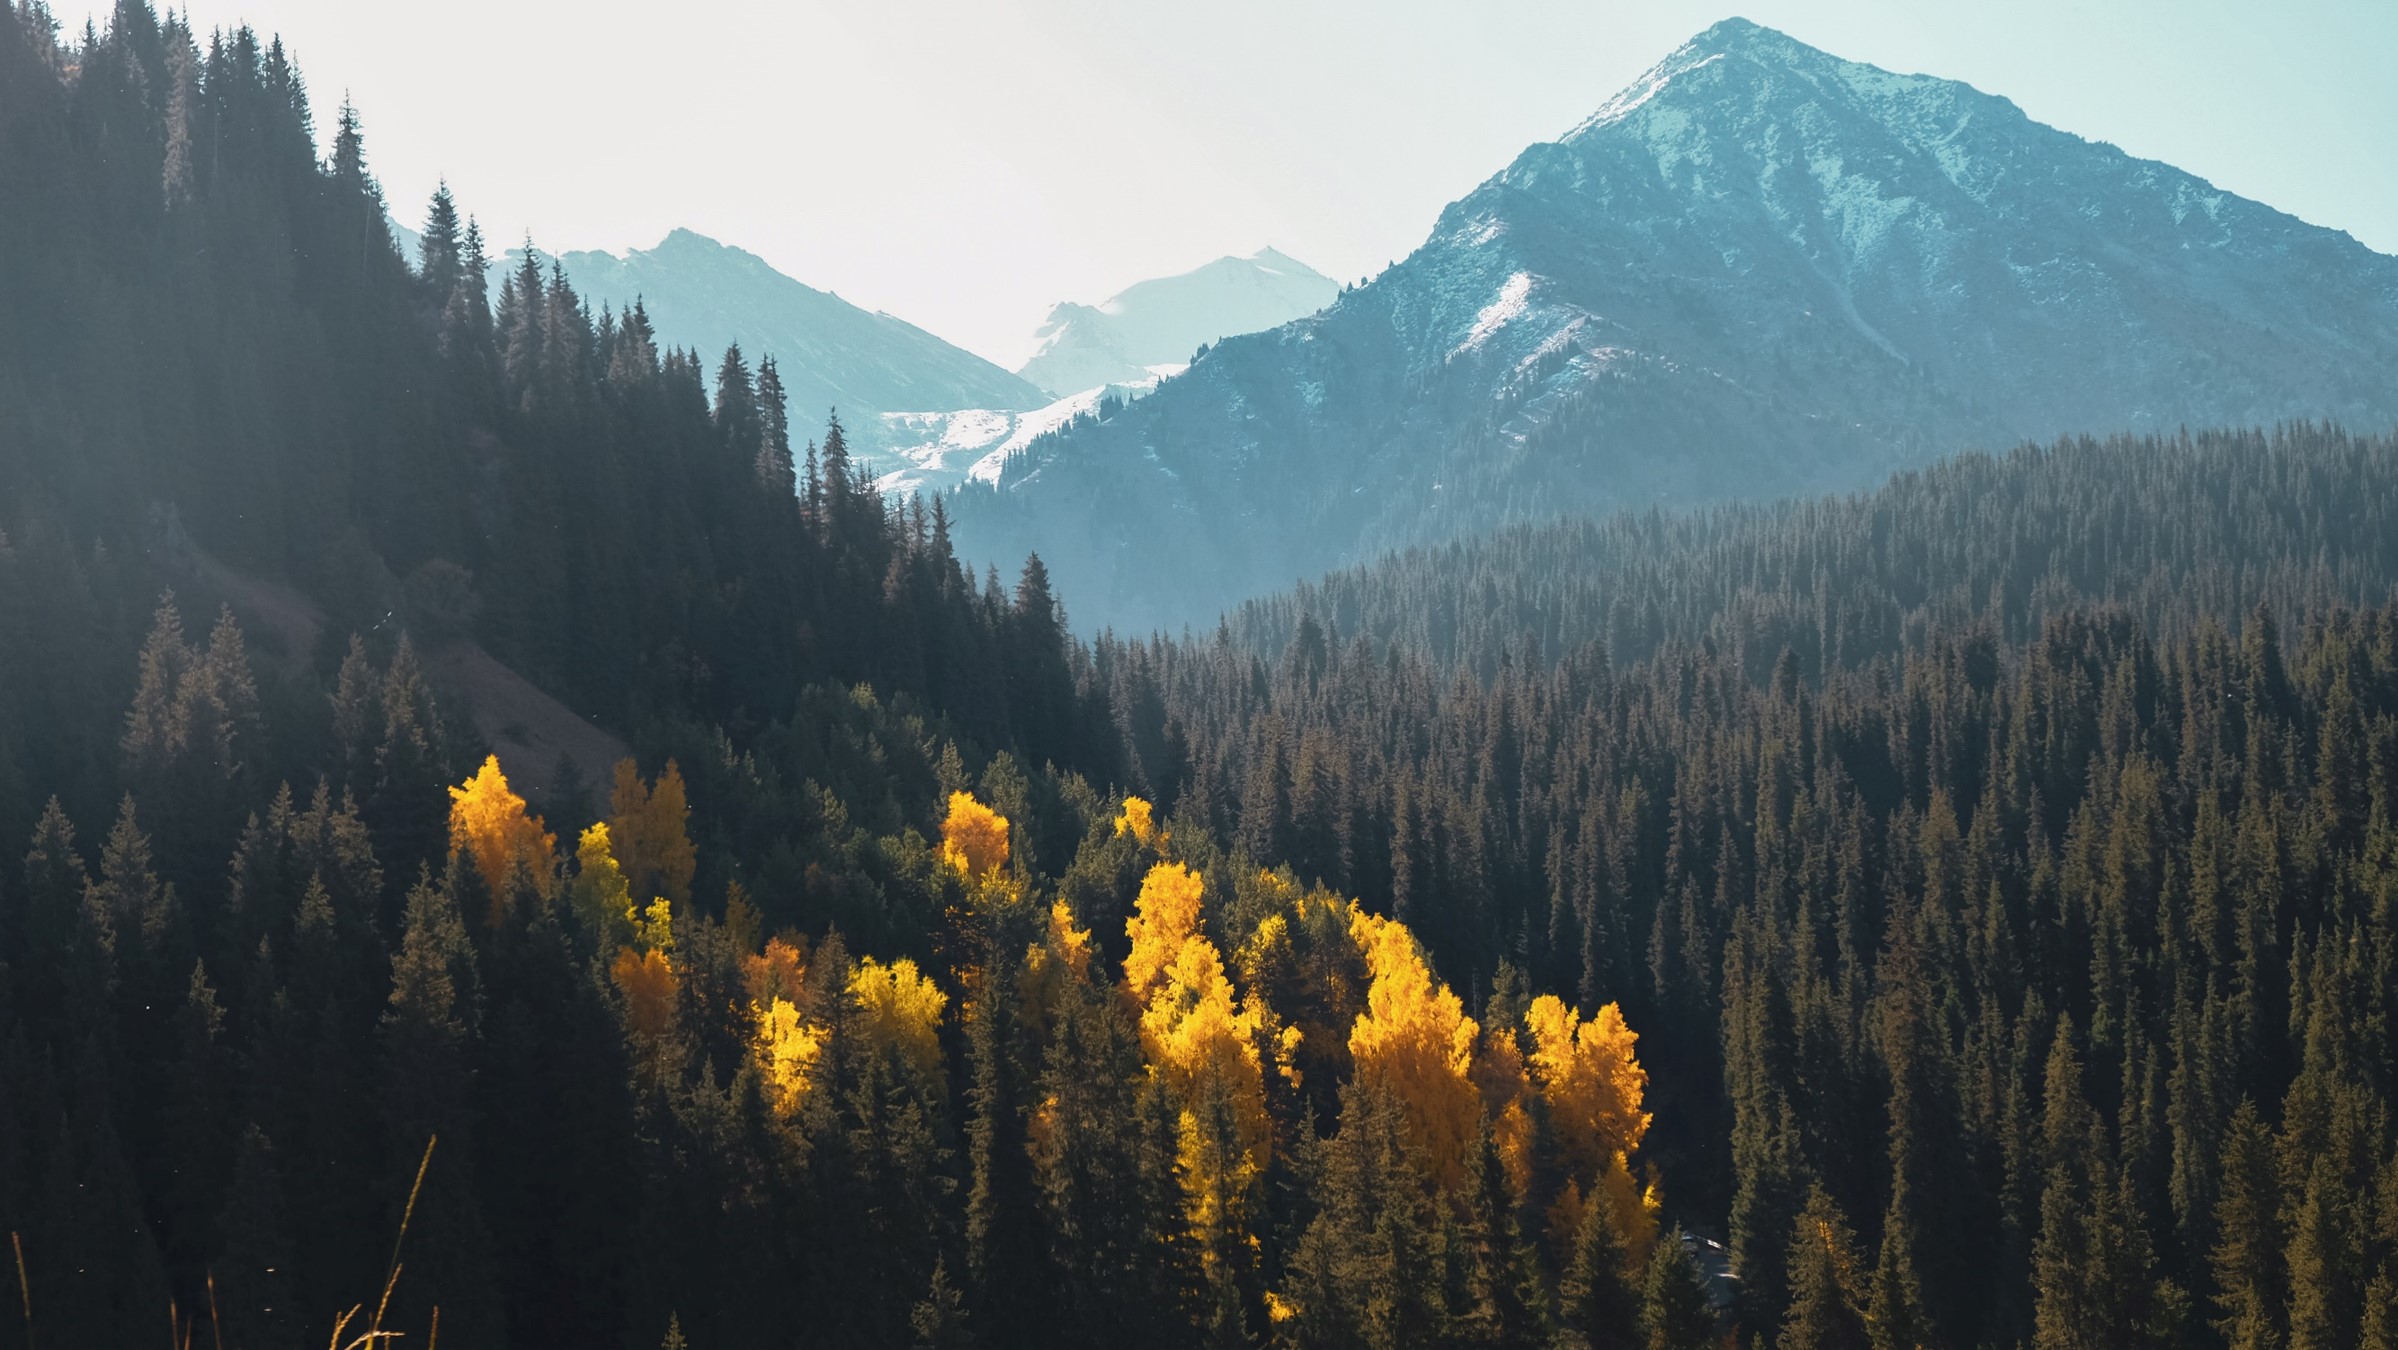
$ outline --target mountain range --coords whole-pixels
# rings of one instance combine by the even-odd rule
[[[1152,396],[1037,438],[957,503],[961,547],[994,558],[1038,548],[1080,621],[1136,626],[1204,621],[1227,603],[1386,549],[1560,513],[1853,487],[1934,453],[2058,434],[2324,418],[2380,429],[2398,417],[2398,260],[2172,169],[2033,121],[2011,102],[1960,83],[1848,62],[1756,24],[1730,19],[1687,43],[1557,141],[1535,145],[1444,213],[1413,255],[1308,318],[1218,344]]]
[[[1134,384],[1182,369],[1198,348],[1229,336],[1269,329],[1317,311],[1337,297],[1340,284],[1269,246],[1247,257],[1222,257],[1185,273],[1140,282],[1095,305],[1066,302],[1054,307],[1036,334],[1039,350],[1017,373],[1057,395],[1070,395],[1109,384]]]
[[[866,310],[775,270],[755,254],[679,228],[652,249],[535,254],[560,264],[588,305],[621,311],[640,301],[663,345],[696,349],[710,363],[733,342],[751,359],[776,358],[796,421],[813,435],[828,411],[839,411],[854,451],[887,491],[939,490],[957,485],[978,463],[993,480],[999,463],[1032,439],[1095,409],[1104,398],[1137,399],[1209,341],[1275,326],[1318,309],[1338,293],[1338,284],[1270,247],[1244,258],[1225,257],[1180,275],[1137,283],[1098,305],[1060,304],[1039,331],[1040,351],[1017,375],[894,316]],[[414,259],[422,236],[395,221],[391,227],[404,257]],[[492,272],[493,291],[523,255],[513,249]]]
[[[847,424],[869,425],[884,411],[978,408],[1024,410],[1052,401],[1043,389],[898,317],[867,310],[782,274],[756,255],[689,230],[677,228],[650,250],[567,252],[558,259],[588,304],[623,310],[640,300],[663,346],[695,347],[711,365],[729,343],[738,343],[753,364],[763,355],[774,356],[789,396],[794,422],[814,433],[830,410],[838,409]]]

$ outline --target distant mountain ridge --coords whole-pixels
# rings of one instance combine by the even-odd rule
[[[1416,253],[1315,316],[1221,344],[1150,398],[1035,441],[1007,465],[997,491],[968,490],[958,507],[961,546],[990,557],[1037,546],[1077,618],[1132,625],[1204,622],[1226,603],[1379,551],[1530,518],[1630,505],[1854,487],[1927,454],[2060,434],[2331,417],[2371,431],[2398,422],[2398,259],[2122,151],[2033,122],[2012,103],[1954,82],[1849,63],[1753,23],[1732,19],[1686,44],[1557,142],[1537,145],[1445,212]]]
[[[1095,306],[1069,302],[1056,305],[1036,334],[1040,349],[1017,373],[1061,397],[1113,383],[1138,382],[1182,367],[1198,347],[1231,336],[1268,329],[1315,312],[1337,297],[1340,284],[1269,246],[1246,257],[1223,257],[1179,275],[1138,282]]]
[[[884,412],[983,408],[1022,410],[1041,407],[1051,400],[1040,388],[895,316],[866,310],[783,274],[752,253],[679,228],[649,250],[567,252],[557,258],[588,306],[623,310],[640,300],[663,346],[696,348],[711,365],[731,343],[738,343],[753,366],[763,354],[775,357],[796,425],[815,434],[829,411],[837,409],[848,426],[871,427]]]

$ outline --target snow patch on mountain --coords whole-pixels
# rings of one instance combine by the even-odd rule
[[[885,413],[878,418],[870,434],[877,450],[871,461],[879,491],[900,494],[945,491],[967,481],[998,482],[1008,461],[1038,438],[1146,395],[1157,387],[1159,379],[1153,375],[1142,380],[1099,386],[1028,411],[973,409],[950,412]]]
[[[1472,327],[1464,338],[1450,354],[1452,358],[1480,348],[1495,332],[1524,315],[1531,292],[1533,280],[1529,273],[1519,271],[1513,274],[1504,282],[1495,298],[1478,312]]]

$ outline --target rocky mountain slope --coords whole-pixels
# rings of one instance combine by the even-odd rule
[[[1134,625],[1207,621],[1224,603],[1383,549],[1558,513],[1858,486],[1929,454],[2058,434],[2328,417],[2371,430],[2398,422],[2398,261],[2173,169],[2032,121],[2011,102],[1959,83],[1849,62],[1738,19],[1703,32],[1556,142],[1537,145],[1444,213],[1416,253],[1315,316],[1221,344],[1151,397],[1028,444],[990,488],[961,494],[959,539],[978,556],[1039,548],[1078,620]]]

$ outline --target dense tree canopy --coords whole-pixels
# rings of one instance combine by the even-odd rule
[[[0,820],[25,849],[0,875],[0,1224],[23,1240],[21,1300],[0,1291],[0,1346],[142,1344],[169,1310],[179,1344],[312,1345],[353,1305],[390,1328],[456,1345],[1693,1345],[2390,1346],[2398,1335],[2398,1157],[2390,1131],[2398,990],[2398,446],[2322,428],[2063,445],[1951,462],[1853,499],[1561,525],[1394,559],[1249,607],[1203,637],[1076,640],[1036,558],[1010,592],[952,557],[940,507],[884,502],[855,469],[836,419],[796,456],[775,370],[658,349],[642,313],[590,315],[561,275],[527,264],[488,303],[484,241],[445,191],[412,261],[390,244],[358,114],[342,110],[325,160],[289,59],[245,31],[201,37],[129,0],[106,26],[61,44],[39,5],[0,3]],[[633,752],[582,765],[508,761],[476,671],[509,671]]]

